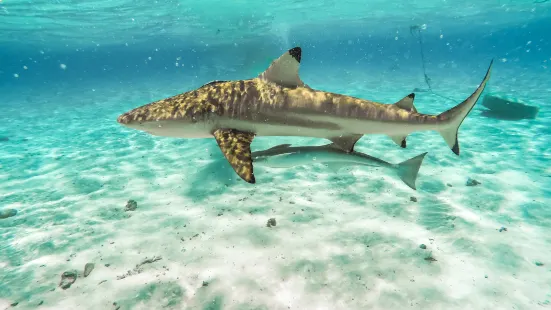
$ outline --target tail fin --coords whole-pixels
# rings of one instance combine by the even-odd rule
[[[416,190],[416,186],[415,184],[419,169],[425,156],[428,152],[419,155],[405,161],[397,165],[397,171],[398,175],[404,183],[412,189]]]
[[[438,117],[447,124],[442,125],[442,129],[439,129],[439,132],[453,152],[457,155],[459,155],[458,130],[461,124],[474,106],[482,93],[490,77],[493,62],[493,58],[483,80],[474,93],[461,103],[450,109],[440,114]]]

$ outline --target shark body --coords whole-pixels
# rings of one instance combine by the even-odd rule
[[[457,138],[458,128],[477,101],[490,78],[491,64],[482,82],[472,95],[456,106],[438,115],[419,114],[413,104],[414,94],[410,94],[394,104],[386,104],[311,88],[300,79],[298,71],[302,55],[301,48],[296,47],[289,50],[277,59],[257,77],[245,80],[223,81],[213,81],[193,90],[147,104],[120,115],[117,120],[122,125],[158,136],[181,138],[215,138],[222,152],[237,174],[246,182],[255,183],[250,145],[255,136],[303,136],[329,139],[337,147],[346,152],[352,152],[356,142],[365,134],[385,134],[402,147],[406,147],[406,136],[413,132],[434,130],[440,133],[454,153],[459,155],[459,146]]]
[[[286,168],[311,164],[318,163],[324,164],[336,170],[357,165],[383,168],[389,170],[395,174],[409,187],[416,190],[415,182],[421,165],[426,153],[421,154],[398,164],[393,164],[367,154],[355,151],[347,152],[332,143],[320,146],[298,146],[294,147],[289,144],[282,144],[263,151],[257,151],[252,153],[252,159],[254,164],[273,168]]]

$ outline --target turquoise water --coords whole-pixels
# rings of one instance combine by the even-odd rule
[[[0,5],[0,212],[0,281],[0,309],[492,309],[544,309],[551,306],[551,171],[550,164],[551,33],[551,2],[539,1],[395,1],[270,1],[108,1],[98,2],[1,0]],[[302,46],[301,79],[314,88],[392,104],[417,88],[415,104],[420,113],[438,114],[468,97],[479,84],[492,57],[495,61],[492,76],[485,93],[515,98],[540,109],[535,119],[508,120],[485,116],[481,98],[459,129],[460,157],[453,154],[437,132],[417,132],[407,137],[408,148],[400,148],[384,135],[366,135],[354,149],[396,164],[426,151],[415,192],[386,170],[357,166],[336,173],[319,164],[282,169],[255,167],[256,185],[243,182],[225,160],[214,139],[178,139],[157,137],[123,127],[115,121],[120,114],[147,103],[190,90],[213,80],[244,79],[259,75],[276,58],[293,46]],[[251,146],[254,151],[285,143],[296,145],[322,145],[328,140],[305,137],[256,137]],[[70,288],[59,287],[64,271],[76,276]],[[427,91],[422,63],[434,92]],[[94,269],[84,277],[85,264],[94,263]],[[129,200],[134,200],[138,208],[125,209]],[[479,182],[477,186],[466,186],[471,178]],[[270,218],[276,219],[276,226],[266,227]]]

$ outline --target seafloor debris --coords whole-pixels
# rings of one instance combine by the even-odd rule
[[[418,201],[416,197],[412,196],[410,198],[411,203],[412,202],[417,202]]]
[[[275,218],[270,218],[267,222],[266,226],[268,227],[272,227],[277,225],[276,220]]]
[[[526,104],[526,103],[516,98],[495,94],[486,94],[481,105],[488,109],[482,111],[481,115],[488,117],[507,120],[535,119],[539,111],[538,107]]]
[[[72,284],[76,281],[77,277],[77,271],[75,270],[71,270],[69,271],[65,271],[61,276],[61,280],[59,285],[63,290],[70,288]]]
[[[431,262],[438,261],[432,256],[432,252],[431,254],[428,255],[430,256],[425,257],[424,260]]]
[[[85,265],[84,272],[84,277],[86,277],[91,273],[95,266],[94,263],[88,263]]]
[[[426,249],[427,248],[425,244],[421,244],[419,247],[422,249]]]
[[[205,287],[209,285],[210,284],[206,281],[203,281],[202,284],[203,287]]]
[[[15,216],[17,214],[17,210],[15,209],[2,209],[4,210],[0,210],[0,219],[3,219]]]
[[[120,280],[132,275],[139,274],[143,272],[143,268],[141,268],[143,265],[152,263],[158,261],[162,259],[163,258],[159,256],[155,256],[151,258],[146,258],[140,263],[135,266],[133,270],[129,270],[124,274],[120,276],[117,276],[117,280]]]
[[[507,231],[507,228],[505,227],[501,227],[499,230],[499,232],[506,231]]]
[[[480,182],[476,180],[469,177],[466,183],[466,186],[476,186],[481,184]]]
[[[137,208],[137,202],[133,200],[128,200],[128,201],[126,205],[124,210],[127,211],[135,211]]]
[[[541,263],[543,262],[537,261],[535,263],[536,266],[542,266],[545,264]]]

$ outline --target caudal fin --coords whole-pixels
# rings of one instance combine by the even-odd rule
[[[416,186],[415,184],[419,169],[425,156],[428,152],[419,155],[405,161],[397,165],[397,171],[398,175],[404,183],[412,189],[416,190]]]
[[[441,129],[438,130],[441,135],[453,152],[457,155],[459,155],[458,130],[463,121],[472,109],[476,103],[485,88],[490,76],[493,62],[493,58],[483,80],[474,93],[465,100],[459,104],[445,112],[441,113],[438,117],[443,123]]]

